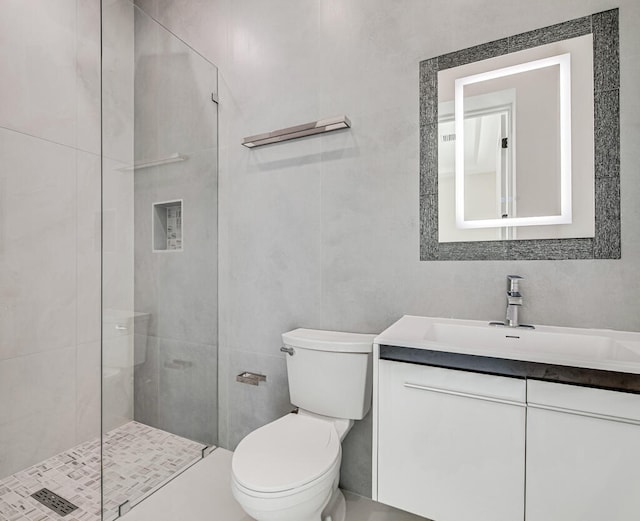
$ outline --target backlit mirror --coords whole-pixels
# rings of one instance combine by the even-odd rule
[[[617,100],[619,84],[617,10],[611,10],[421,62],[421,259],[426,260],[456,260],[529,258],[619,258],[619,116],[616,104],[611,103],[612,91]]]

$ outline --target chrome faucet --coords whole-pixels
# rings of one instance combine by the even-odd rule
[[[490,325],[514,328],[519,328],[534,329],[534,326],[519,323],[519,309],[523,303],[523,297],[519,290],[519,282],[524,278],[517,275],[507,275],[507,300],[506,317],[505,322],[490,322]]]

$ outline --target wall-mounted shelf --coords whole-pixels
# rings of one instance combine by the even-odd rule
[[[338,116],[300,125],[273,131],[244,138],[241,144],[249,148],[286,141],[299,138],[351,127],[351,122],[347,116]]]
[[[125,172],[126,171],[131,171],[174,163],[184,161],[188,158],[187,156],[179,153],[175,153],[165,158],[135,163],[134,165],[120,168],[118,170]]]

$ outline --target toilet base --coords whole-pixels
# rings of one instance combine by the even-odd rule
[[[327,505],[321,515],[321,521],[345,521],[346,513],[346,500],[341,490],[336,487]]]

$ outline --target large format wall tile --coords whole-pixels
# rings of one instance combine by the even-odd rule
[[[9,0],[0,5],[0,160],[3,166],[0,175],[0,352],[1,387],[0,398],[0,473],[18,470],[99,434],[100,404],[100,154],[100,3],[76,0],[21,2]]]
[[[0,425],[0,478],[5,477],[40,462],[74,446],[74,413],[73,409],[68,408],[57,413],[42,412],[29,416],[24,416],[11,423]]]
[[[217,349],[215,345],[205,345],[141,335],[136,335],[136,347],[137,357],[135,365],[134,394],[135,420],[173,433],[187,438],[211,445],[217,444]]]
[[[217,92],[217,68],[207,61],[141,11],[136,10],[135,22],[136,46],[135,79],[136,90],[135,117],[136,133],[135,152],[137,161],[146,161],[164,158],[174,153],[190,154],[190,152],[213,148],[217,145],[217,128],[216,107],[211,98],[212,93]]]
[[[134,251],[134,239],[133,226],[134,208],[133,185],[134,179],[133,172],[125,169],[132,163],[127,164],[105,158],[103,159],[102,188],[102,229],[103,239],[102,244],[103,286],[102,297],[104,309],[110,310],[133,311]]]
[[[110,336],[104,335],[102,341],[102,429],[104,433],[125,424],[134,419],[134,387],[133,383],[134,365],[134,335],[126,331],[121,334],[116,333]]]
[[[149,315],[147,335],[136,334],[135,345],[136,360],[134,372],[134,419],[185,437],[209,444],[217,444],[217,109],[210,95],[217,90],[217,69],[139,9],[135,16],[135,155],[137,163],[164,159],[175,153],[185,155],[185,161],[138,169],[134,173],[135,310]],[[182,251],[153,251],[164,249],[154,244],[152,222],[157,219],[153,204],[182,200]]]
[[[14,132],[0,129],[0,160],[3,165],[0,195],[0,292],[3,296],[2,311],[0,315],[0,359],[76,345],[76,152],[72,149]]]
[[[159,112],[166,110],[159,104],[158,84],[163,66],[163,52],[158,42],[164,30],[141,11],[136,8],[135,13],[135,109],[135,154],[137,161],[150,161],[162,158],[159,154],[157,141]],[[174,150],[170,154],[178,151]]]
[[[217,444],[217,346],[188,343],[160,338],[159,342],[158,415],[158,426],[162,429],[181,436],[210,445]]]
[[[177,24],[181,28],[187,28],[191,31],[207,31],[203,36],[210,42],[217,43],[213,47],[222,52],[224,47],[223,43],[227,35],[225,25],[222,21],[226,19],[229,0],[134,0],[135,5],[146,13],[166,26],[165,22],[171,19],[170,29],[173,33],[184,36],[184,31],[176,30]],[[216,55],[205,53],[206,57],[216,64],[221,62]],[[202,27],[202,19],[207,19],[206,29]],[[204,49],[198,49],[201,53]]]
[[[0,126],[13,129],[75,147],[76,136],[76,0],[37,0],[33,2],[23,2],[19,0],[7,0],[0,3],[0,99],[11,101],[0,105]]]
[[[101,413],[101,378],[102,374],[101,367],[101,345],[99,340],[92,342],[78,345],[76,356],[76,377],[77,381],[76,398],[76,422],[75,443],[79,444],[100,437]]]
[[[0,444],[0,476],[4,477],[75,445],[76,395],[76,353],[75,346],[63,349],[0,361]]]
[[[134,207],[134,63],[134,6],[127,0],[109,0],[102,2],[102,237],[102,421],[102,431],[106,432],[133,419],[134,411],[134,340],[135,330],[133,293],[134,289],[134,238],[133,229]]]
[[[99,156],[78,151],[77,158],[77,234],[76,238],[77,250],[77,340],[78,344],[97,341],[100,337],[101,305],[101,168]]]
[[[191,154],[185,162],[140,170],[135,175],[135,252],[136,266],[135,289],[135,303],[137,311],[150,313],[150,335],[207,344],[215,343],[217,336],[217,324],[215,311],[217,304],[217,279],[216,275],[217,253],[217,200],[215,170],[216,151],[212,149]],[[153,202],[183,200],[183,252],[153,252],[152,247],[152,228],[151,223]]]
[[[159,426],[159,380],[160,376],[159,367],[159,348],[160,338],[143,334],[136,334],[134,341],[135,362],[134,369],[134,420],[151,426]]]
[[[221,375],[225,375],[227,389],[221,389],[220,410],[220,416],[227,416],[220,421],[226,424],[226,432],[221,434],[220,443],[234,449],[241,440],[253,430],[286,414],[293,409],[289,398],[285,356],[279,353],[275,356],[259,354],[249,351],[233,350],[220,355]],[[266,382],[262,382],[257,386],[236,382],[235,376],[246,371],[262,374],[267,377]]]
[[[103,3],[102,18],[103,33],[102,38],[102,111],[103,153],[105,157],[119,162],[126,166],[133,165],[134,141],[134,9],[129,0],[113,0]]]
[[[235,349],[252,350],[263,353],[275,353],[279,346],[281,333],[299,326],[309,327],[319,319],[321,281],[319,277],[322,261],[322,251],[319,236],[320,231],[321,189],[320,158],[314,141],[302,141],[285,148],[256,151],[255,155],[243,157],[243,170],[228,188],[227,197],[233,197],[234,204],[221,211],[221,225],[229,241],[221,258],[221,282],[229,296],[222,311],[221,323],[244,323],[252,326],[244,328],[230,327],[221,332],[221,344]]]
[[[9,0],[0,4],[0,96],[5,102],[0,107],[0,126],[95,153],[100,153],[100,3],[80,0],[38,0],[28,3]]]
[[[82,0],[76,0],[77,27],[76,44],[77,59],[76,80],[77,134],[76,147],[99,155],[101,148],[101,79],[100,60],[101,44],[100,40],[101,28],[101,2]]]

